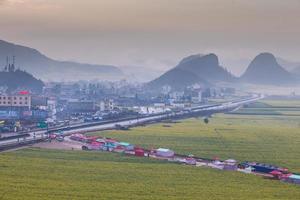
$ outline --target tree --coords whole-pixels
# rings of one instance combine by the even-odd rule
[[[204,118],[205,125],[206,124],[210,123],[209,122],[209,119],[208,118]]]

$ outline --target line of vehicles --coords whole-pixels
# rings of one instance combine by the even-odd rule
[[[220,170],[234,171],[261,176],[267,178],[300,185],[300,174],[292,173],[286,168],[280,167],[273,165],[255,162],[239,162],[233,159],[221,160],[217,158],[212,159],[197,157],[193,155],[187,155],[177,154],[173,151],[167,148],[145,149],[141,147],[125,142],[121,142],[113,138],[108,138],[97,136],[88,136],[81,134],[72,134],[68,139],[78,142],[82,145],[82,150],[91,151],[106,151],[110,152],[121,153],[125,155],[132,155],[142,157],[150,157],[154,159],[166,160],[170,162],[178,163],[182,164],[206,167],[212,168]]]

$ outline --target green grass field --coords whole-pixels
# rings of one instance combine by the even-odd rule
[[[238,110],[234,112],[232,112],[232,114],[251,115],[276,115],[291,116],[295,116],[300,117],[300,101],[296,100],[262,100],[264,101],[257,102]]]
[[[248,175],[235,172],[218,171],[213,169],[181,165],[143,158],[128,157],[113,153],[49,150],[33,148],[0,154],[0,199],[115,199],[228,199],[300,199],[300,187],[298,186],[265,179],[252,175]],[[258,161],[287,167],[296,172],[300,172],[300,117],[296,116],[276,115],[234,115],[220,114],[213,117],[207,125],[200,119],[191,119],[165,127],[161,124],[151,125],[144,127],[138,127],[128,131],[112,131],[100,132],[91,134],[112,137],[145,147],[163,147],[170,148],[179,153],[192,154],[203,157],[213,157],[217,156],[223,159],[232,158],[242,161]]]

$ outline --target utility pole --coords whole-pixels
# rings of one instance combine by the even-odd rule
[[[15,56],[13,56],[12,70],[13,73],[15,70]]]

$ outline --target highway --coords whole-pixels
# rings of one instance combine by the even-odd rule
[[[229,102],[212,105],[205,105],[191,108],[182,110],[177,112],[165,113],[153,115],[146,116],[137,118],[133,118],[120,120],[116,120],[99,123],[87,123],[79,125],[69,126],[59,128],[55,129],[51,129],[51,131],[63,131],[63,135],[68,135],[74,133],[83,133],[87,132],[114,129],[116,128],[116,125],[127,126],[136,126],[142,124],[153,122],[158,122],[162,120],[169,119],[184,118],[198,115],[199,116],[205,116],[209,114],[224,112],[234,109],[243,105],[251,103],[259,100],[265,97],[262,96],[252,96],[254,97]],[[36,141],[40,141],[47,137],[46,136],[47,130],[39,130],[35,131],[28,132],[29,136],[24,138],[4,140],[0,141],[0,151],[5,149],[8,146],[17,146],[20,144],[24,144]]]

